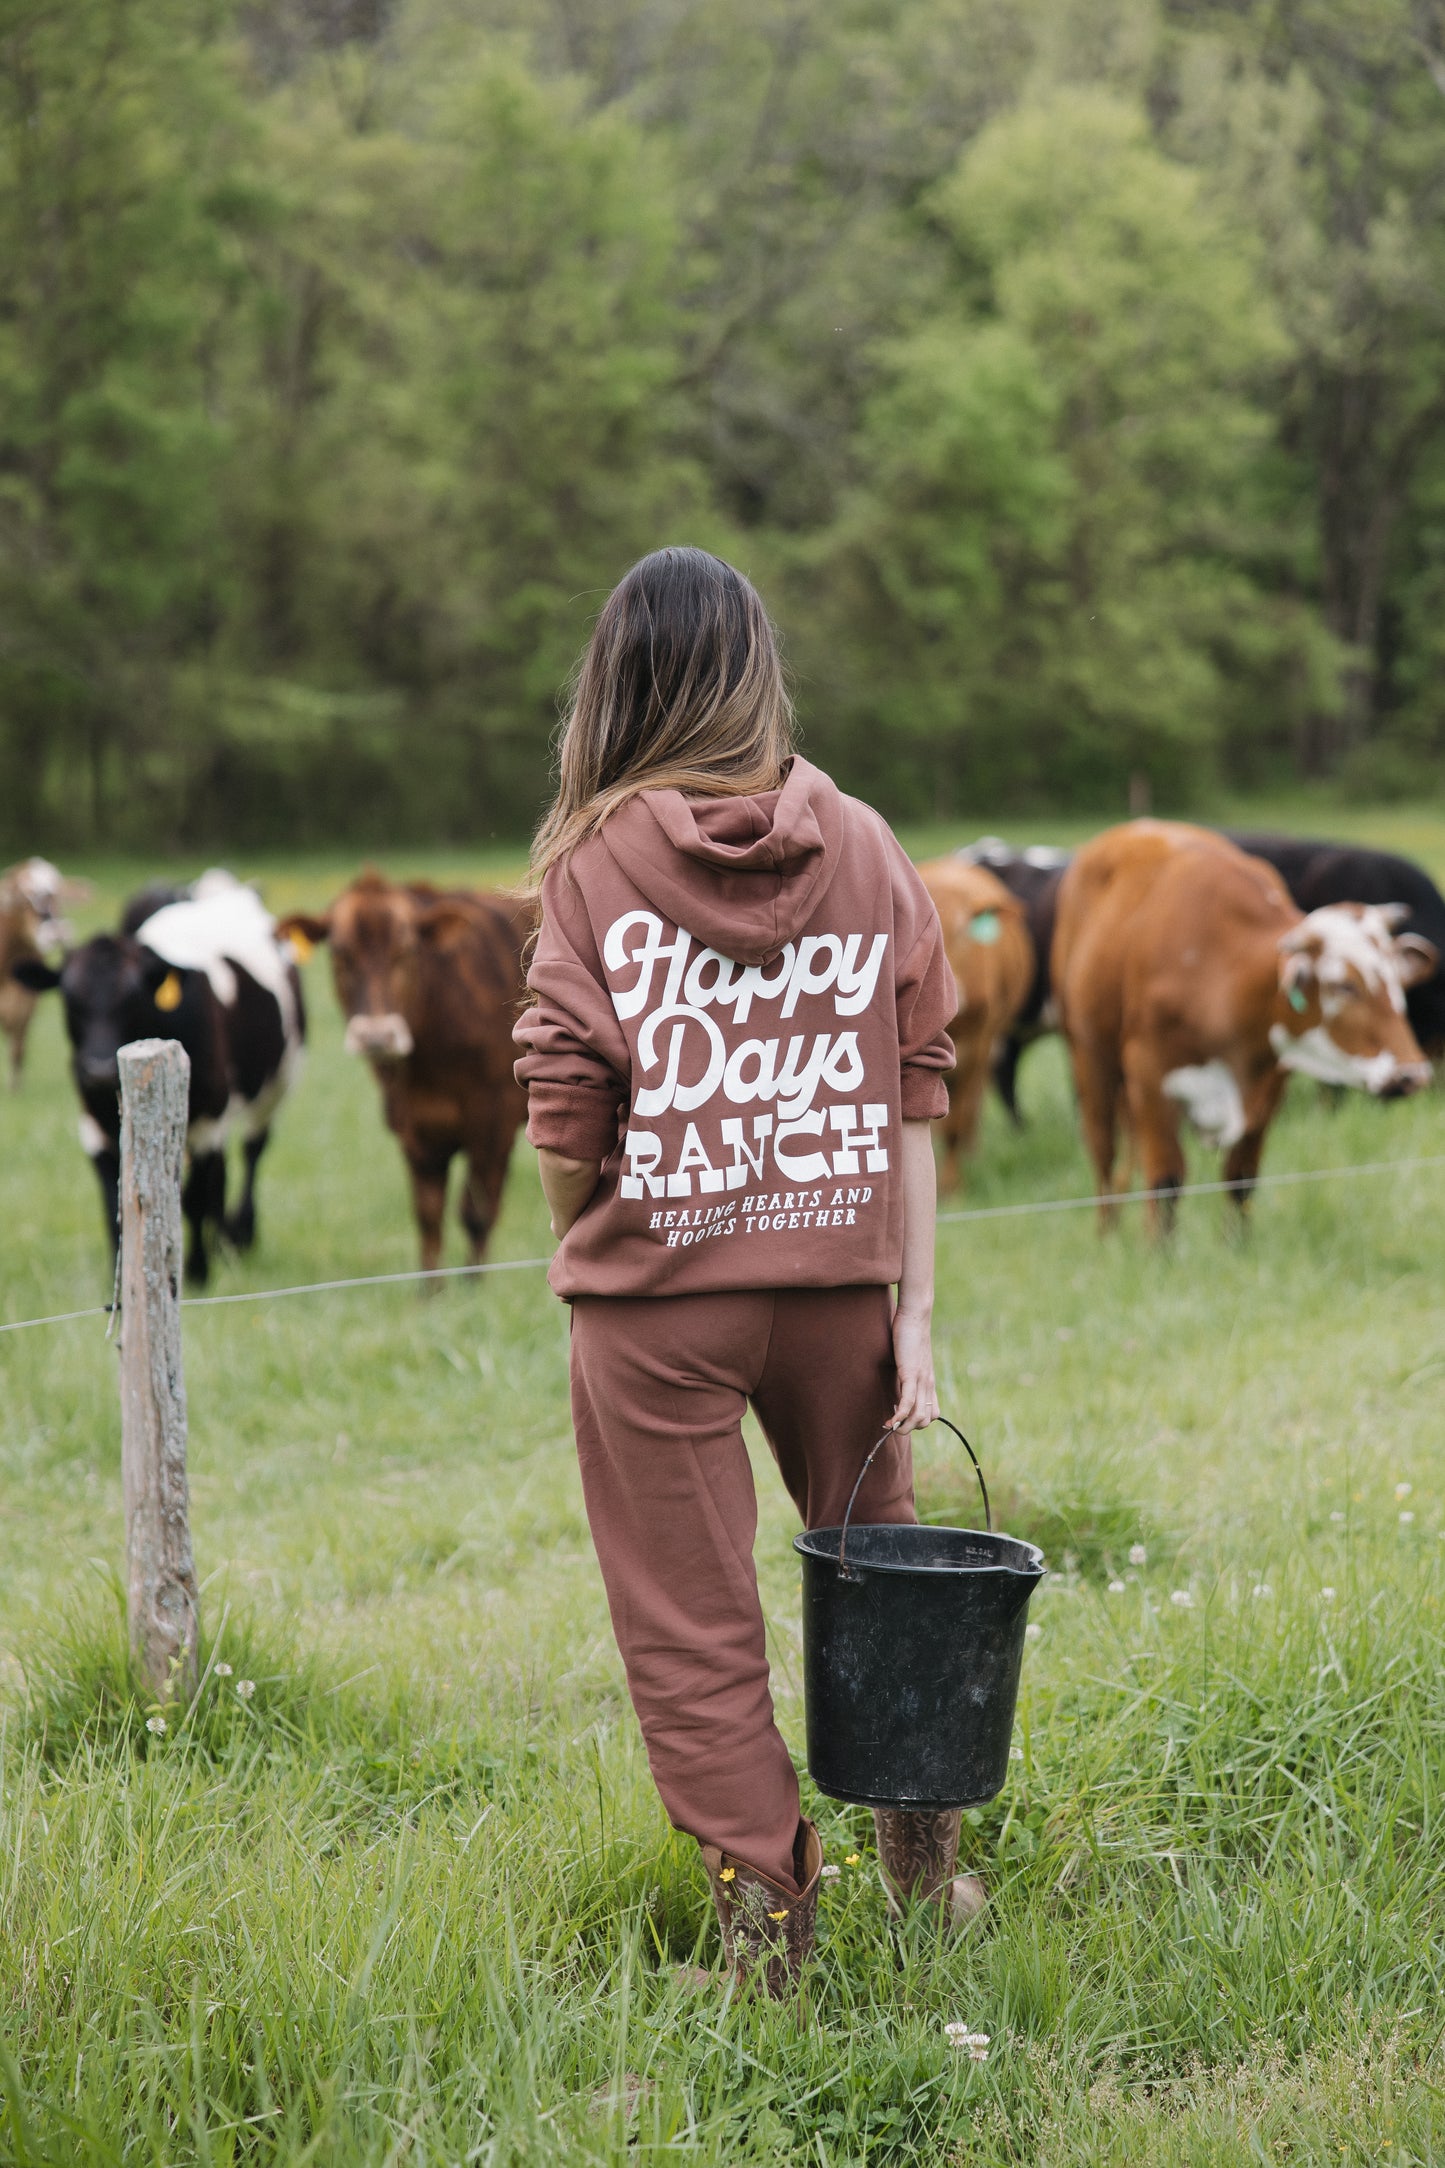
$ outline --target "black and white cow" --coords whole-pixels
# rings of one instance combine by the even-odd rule
[[[255,1177],[274,1113],[295,1075],[306,1030],[301,988],[289,944],[276,940],[273,920],[253,890],[214,872],[190,895],[153,911],[131,932],[96,936],[68,954],[58,970],[34,961],[16,965],[16,975],[35,991],[60,988],[72,1050],[72,1072],[82,1105],[80,1137],[97,1170],[111,1243],[117,1240],[119,1157],[119,1048],[151,1036],[178,1040],[190,1055],[189,1158],[183,1201],[190,1232],[186,1268],[188,1280],[201,1285],[209,1275],[209,1232],[219,1230],[238,1249],[255,1240]],[[240,1136],[244,1168],[243,1192],[233,1214],[226,1216],[226,1144],[232,1133]]]
[[[1035,969],[1030,989],[1009,1033],[1000,1041],[993,1065],[993,1082],[1015,1126],[1023,1126],[1017,1099],[1017,1070],[1025,1047],[1057,1027],[1052,998],[1050,964],[1059,882],[1072,854],[1050,846],[1032,846],[1019,851],[997,837],[983,837],[954,855],[993,873],[1024,907],[1034,951]]]
[[[1389,922],[1397,934],[1416,934],[1431,944],[1445,960],[1445,897],[1426,872],[1408,859],[1372,848],[1276,833],[1230,830],[1228,839],[1245,851],[1270,863],[1281,874],[1297,906],[1306,912],[1342,902],[1398,907]],[[1430,976],[1406,989],[1406,1007],[1413,1032],[1426,1054],[1438,1062],[1445,1054],[1445,964],[1443,960]]]

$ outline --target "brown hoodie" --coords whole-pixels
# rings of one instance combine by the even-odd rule
[[[633,1295],[894,1282],[903,1244],[899,1122],[942,1115],[957,994],[933,904],[884,820],[799,757],[780,788],[748,798],[685,799],[673,791],[637,795],[543,881],[543,920],[528,979],[536,999],[516,1028],[533,1145],[604,1164],[596,1193],[555,1254],[549,1280],[559,1295]]]

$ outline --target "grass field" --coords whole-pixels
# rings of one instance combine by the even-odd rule
[[[966,1832],[995,1897],[989,1925],[957,1949],[887,1931],[865,1815],[812,1797],[839,1878],[825,1886],[808,2016],[684,1989],[673,1968],[717,1946],[694,1848],[668,1831],[649,1787],[582,1514],[567,1417],[565,1316],[534,1269],[451,1285],[426,1301],[404,1286],[186,1313],[194,1525],[213,1668],[190,1720],[154,1735],[125,1689],[115,1592],[122,1543],[115,1355],[95,1319],[0,1338],[0,2161],[20,2163],[594,2163],[667,2157],[702,2163],[1424,2163],[1445,2160],[1445,1852],[1436,1820],[1444,1779],[1445,1166],[1264,1193],[1250,1240],[1228,1240],[1219,1199],[1189,1201],[1172,1251],[1149,1252],[1135,1223],[1101,1246],[1086,1212],[940,1228],[938,1346],[945,1403],[979,1447],[1010,1531],[1043,1541],[1055,1570],[1035,1602],[1011,1784]],[[404,1178],[366,1070],[345,1058],[323,957],[309,966],[313,1051],[263,1173],[259,1248],[217,1274],[224,1292],[406,1267],[415,1261]],[[38,1021],[26,1089],[0,1101],[0,1318],[103,1302],[109,1279],[53,1002]],[[1079,1195],[1089,1184],[1056,1045],[1024,1066],[1025,1135],[990,1109],[969,1205]],[[1445,1094],[1386,1108],[1297,1090],[1268,1147],[1267,1172],[1445,1153]],[[788,1502],[762,1456],[759,1552],[784,1729],[802,1747],[796,1583]],[[533,1163],[519,1150],[493,1255],[535,1259],[548,1249]],[[921,1502],[933,1518],[976,1517],[956,1450],[943,1432],[920,1438]],[[1342,824],[1445,866],[1445,817],[1362,813]],[[262,865],[274,906],[324,900],[351,860]],[[146,867],[100,865],[94,922]],[[943,2027],[962,2019],[992,2038],[985,2065],[952,2050]],[[502,854],[432,859],[445,876],[506,870]]]

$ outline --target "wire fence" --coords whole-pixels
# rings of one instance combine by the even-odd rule
[[[1201,1182],[1166,1188],[1118,1192],[1111,1201],[1121,1206],[1158,1201],[1315,1184],[1341,1179],[1390,1176],[1445,1167],[1445,1153],[1348,1165],[1260,1174],[1251,1180]],[[552,1262],[549,1256],[346,1277],[281,1287],[183,1298],[181,1307],[189,1309],[283,1300],[306,1295],[410,1283],[421,1283],[543,1269]],[[1052,1215],[1098,1206],[1099,1196],[1093,1194],[938,1212],[939,1226]],[[0,1336],[90,1318],[112,1316],[115,1304],[103,1304],[0,1324]]]

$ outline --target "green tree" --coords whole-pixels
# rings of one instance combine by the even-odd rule
[[[1418,720],[1419,673],[1411,660],[1418,615],[1391,591],[1424,535],[1410,536],[1414,484],[1433,473],[1445,435],[1445,14],[1433,0],[1298,0],[1224,8],[1191,0],[1169,11],[1188,31],[1178,48],[1168,140],[1199,165],[1213,197],[1259,241],[1292,349],[1276,405],[1280,441],[1298,463],[1302,491],[1312,503],[1312,545],[1300,574],[1331,632],[1350,649],[1341,700],[1316,705],[1302,720],[1296,751],[1306,772],[1329,773],[1366,747],[1402,697]],[[1425,532],[1439,533],[1432,511],[1424,509]]]
[[[255,336],[232,386],[240,427],[230,497],[243,571],[240,612],[230,630],[204,789],[214,801],[248,794],[248,818],[265,827],[276,790],[295,797],[300,827],[352,822],[378,831],[525,823],[543,790],[557,695],[602,592],[696,502],[694,477],[672,450],[677,328],[674,225],[666,167],[622,115],[586,113],[576,84],[538,81],[504,45],[449,40],[444,71],[424,44],[351,99],[346,69],[318,71],[281,92],[268,122],[268,158],[288,211],[258,251]]]
[[[0,717],[0,787],[14,832],[34,835],[48,801],[64,797],[73,830],[104,831],[121,784],[134,791],[167,727],[172,660],[205,645],[213,621],[220,570],[215,485],[226,441],[208,397],[217,351],[241,271],[234,236],[247,204],[228,179],[236,120],[226,66],[194,14],[168,0],[77,0],[62,11],[34,0],[11,0],[0,22]]]
[[[971,794],[1121,801],[1126,777],[1140,769],[1176,797],[1208,779],[1242,677],[1258,687],[1289,664],[1327,675],[1328,658],[1301,612],[1250,577],[1275,544],[1260,476],[1268,464],[1272,418],[1262,398],[1286,346],[1248,250],[1204,201],[1197,177],[1158,151],[1142,113],[1106,92],[1071,90],[1047,95],[988,125],[928,205],[952,242],[960,307],[887,350],[887,380],[868,408],[859,452],[863,478],[820,563],[842,586],[850,675],[868,689],[858,720],[879,717],[889,745],[913,743],[916,795],[944,808]]]

